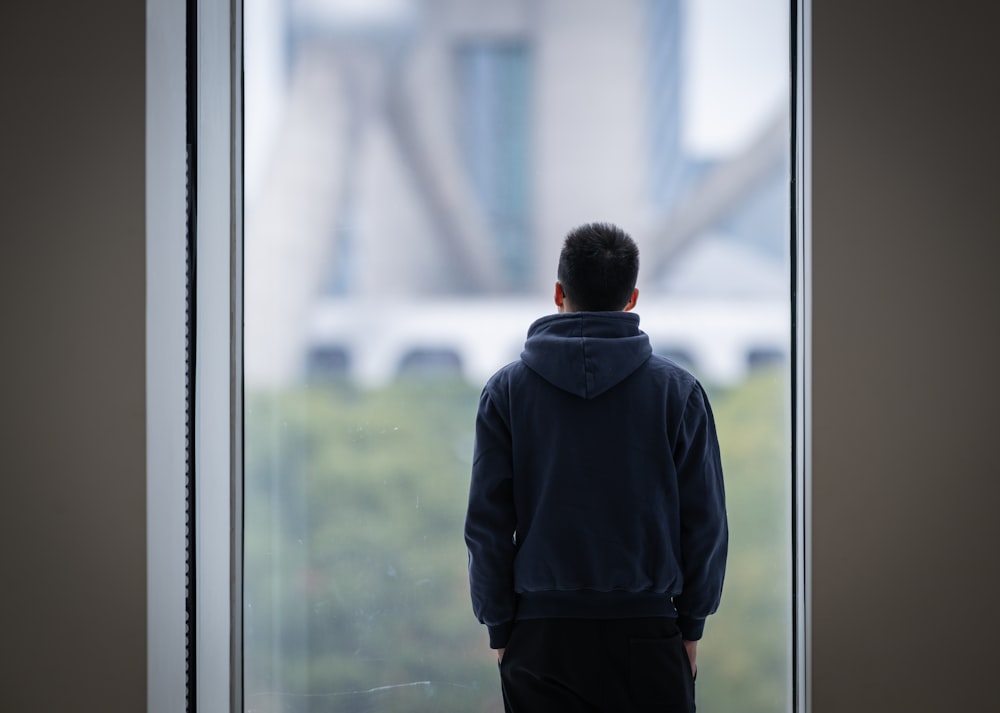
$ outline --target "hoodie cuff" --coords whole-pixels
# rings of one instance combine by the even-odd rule
[[[488,629],[491,649],[505,648],[513,628],[513,622],[505,622],[505,623],[487,627]]]
[[[684,617],[679,617],[677,621],[677,625],[682,635],[682,639],[689,641],[699,641],[702,637],[705,624],[705,619],[701,619]]]

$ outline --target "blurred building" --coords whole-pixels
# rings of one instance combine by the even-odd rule
[[[274,59],[283,68],[269,94],[280,104],[269,139],[250,150],[260,151],[247,193],[246,252],[247,375],[267,381],[301,372],[310,339],[304,328],[319,299],[356,304],[470,297],[540,296],[550,292],[560,244],[568,228],[594,219],[620,223],[638,240],[644,261],[640,285],[646,293],[711,292],[714,281],[691,276],[704,261],[695,246],[711,235],[716,253],[738,246],[736,257],[750,251],[760,259],[743,262],[745,272],[764,265],[760,279],[723,280],[730,292],[733,284],[770,285],[769,276],[785,266],[786,107],[739,153],[712,161],[688,155],[681,139],[684,70],[684,3],[679,0],[520,0],[498,3],[487,0],[386,0],[364,4],[318,0],[289,0],[273,7]],[[252,107],[257,84],[247,82],[248,107]]]

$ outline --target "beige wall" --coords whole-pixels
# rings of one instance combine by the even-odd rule
[[[1000,359],[997,352],[1000,321],[1000,172],[998,84],[1000,15],[995,4],[965,0],[953,3],[814,0],[813,287],[814,296],[813,429],[813,713],[1000,711],[996,676],[1000,622],[996,586],[1000,563],[1000,417]]]
[[[96,0],[79,3],[4,2],[0,14],[0,358],[0,711],[99,711],[133,713],[146,709],[145,426],[144,3],[127,0]]]
[[[998,557],[997,361],[998,154],[994,32],[1000,21],[991,5],[970,0],[926,11],[910,3],[814,1],[814,360],[813,711],[979,711],[997,698],[993,679],[1000,622],[993,596]],[[0,710],[141,711],[146,706],[144,299],[144,19],[142,2],[95,0],[87,3],[5,3],[0,11],[0,75],[3,97],[0,144],[0,318],[3,324],[0,431],[0,538],[2,638],[0,649]]]

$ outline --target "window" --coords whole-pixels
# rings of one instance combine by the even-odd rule
[[[638,312],[658,351],[679,356],[710,388],[723,444],[733,541],[723,609],[709,622],[702,654],[698,704],[709,710],[769,711],[792,708],[792,582],[789,281],[787,13],[781,2],[568,2],[366,3],[246,1],[245,6],[244,381],[242,661],[245,711],[439,711],[500,710],[495,665],[469,606],[461,535],[476,397],[487,375],[517,355],[529,322],[547,312],[559,240],[575,224],[597,219],[618,222],[636,237],[643,255]]]

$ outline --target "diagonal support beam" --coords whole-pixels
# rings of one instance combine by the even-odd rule
[[[677,203],[677,209],[660,225],[653,229],[647,259],[651,274],[662,274],[679,251],[731,214],[756,187],[773,171],[779,168],[787,159],[789,143],[789,126],[787,112],[783,107],[740,153],[716,166]]]

